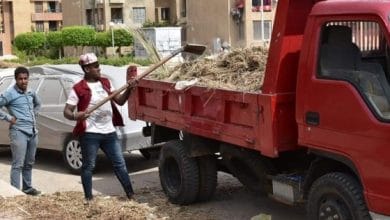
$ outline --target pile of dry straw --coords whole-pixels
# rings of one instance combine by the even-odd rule
[[[213,88],[252,92],[260,92],[263,82],[268,53],[268,49],[261,47],[244,48],[239,48],[235,49],[230,52],[225,52],[213,57],[205,57],[185,62],[176,66],[170,71],[164,74],[160,73],[152,74],[149,78],[173,82],[184,80],[198,79],[197,85]]]

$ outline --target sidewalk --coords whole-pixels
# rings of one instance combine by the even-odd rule
[[[26,195],[23,192],[15,188],[8,183],[3,180],[0,179],[0,197],[11,197],[19,195]]]

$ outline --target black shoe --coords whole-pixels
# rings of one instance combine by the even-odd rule
[[[127,195],[126,195],[129,200],[132,200],[134,196],[134,195],[133,191],[132,193],[127,193]]]
[[[22,191],[24,192],[24,193],[28,195],[36,196],[41,194],[41,193],[40,191],[35,189],[36,188],[30,188]]]

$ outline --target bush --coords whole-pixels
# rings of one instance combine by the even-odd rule
[[[35,56],[41,53],[45,45],[45,36],[43,32],[28,32],[30,33],[26,33],[20,34],[15,37],[14,44],[17,49],[20,50],[26,51],[27,55],[33,55]]]

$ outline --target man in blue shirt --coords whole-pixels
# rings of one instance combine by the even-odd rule
[[[9,129],[10,145],[12,154],[11,177],[11,185],[20,190],[20,178],[22,175],[22,191],[29,195],[39,195],[41,192],[32,187],[32,166],[35,161],[35,156],[38,139],[36,121],[37,114],[40,107],[40,101],[35,92],[27,89],[29,77],[29,71],[24,67],[19,67],[14,70],[15,85],[7,89],[4,93],[0,95],[0,119],[6,121],[10,124]],[[2,111],[3,106],[7,108],[8,112]]]

